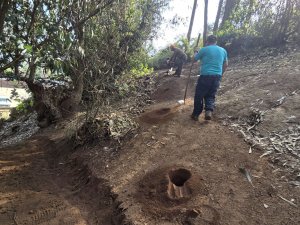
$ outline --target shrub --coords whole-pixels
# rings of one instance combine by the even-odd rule
[[[21,116],[25,114],[27,114],[33,111],[33,99],[31,98],[29,98],[25,100],[19,100],[19,104],[16,107],[11,110],[10,117],[11,120],[14,120]]]

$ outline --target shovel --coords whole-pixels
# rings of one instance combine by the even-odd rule
[[[187,92],[190,79],[193,66],[195,61],[193,60],[192,64],[191,65],[187,81],[184,95],[184,99],[183,100],[179,100],[177,101],[181,106],[182,104],[185,105],[185,103]],[[201,34],[199,33],[196,46],[197,48],[200,38]]]
[[[184,95],[184,99],[183,100],[179,100],[178,103],[181,104],[185,104],[187,92],[190,79],[192,70],[194,64],[194,60],[191,65],[187,81]]]

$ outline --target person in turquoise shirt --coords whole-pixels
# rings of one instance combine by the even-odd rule
[[[200,72],[200,76],[197,83],[194,100],[194,108],[193,112],[191,116],[192,119],[198,121],[199,116],[203,110],[203,103],[205,103],[205,120],[211,120],[213,111],[215,106],[215,96],[219,87],[222,76],[226,70],[228,64],[228,60],[227,53],[225,49],[217,45],[217,39],[215,35],[210,35],[207,39],[206,46],[201,49],[194,57],[195,61],[201,60]]]

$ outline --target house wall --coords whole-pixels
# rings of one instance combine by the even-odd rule
[[[9,97],[11,97],[11,93],[14,88],[12,88],[0,87],[0,96],[4,96],[9,98],[11,100],[11,104],[10,107],[12,108],[17,106],[19,102],[14,100]],[[20,88],[16,88],[16,92],[18,93],[20,99],[26,99],[30,97],[30,94],[25,91],[27,90]]]
[[[10,114],[10,108],[0,108],[0,118],[8,119]]]
[[[0,107],[0,118],[3,118],[8,119],[9,117],[11,108],[12,108],[16,107],[19,103],[18,101],[11,99],[11,93],[14,88],[0,87],[0,96],[8,97],[11,101],[11,103],[10,107]],[[15,89],[18,94],[20,99],[26,99],[30,97],[30,95],[25,89],[19,88],[17,88]]]

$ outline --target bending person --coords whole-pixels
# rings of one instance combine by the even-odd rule
[[[173,54],[171,58],[170,59],[170,64],[177,68],[174,75],[180,77],[182,70],[183,65],[186,61],[187,59],[187,55],[180,49],[175,47],[175,45],[171,45],[170,48],[171,51],[173,51]]]

